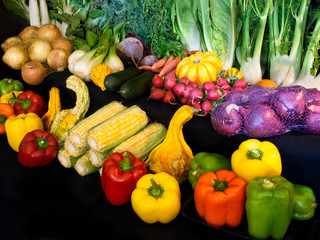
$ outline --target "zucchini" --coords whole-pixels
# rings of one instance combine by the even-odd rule
[[[121,85],[120,89],[120,93],[124,98],[131,99],[135,99],[143,96],[149,93],[150,91],[150,87],[153,76],[154,78],[154,73],[150,71],[146,71],[144,72],[138,76],[127,81]]]
[[[106,76],[104,80],[104,84],[105,88],[109,91],[115,92],[119,91],[120,87],[124,82],[137,76],[140,74],[140,71],[136,66],[132,65],[130,66],[124,70],[118,72],[112,73]]]

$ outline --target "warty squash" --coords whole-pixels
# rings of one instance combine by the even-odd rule
[[[199,51],[189,56],[190,57],[183,58],[181,62],[177,65],[176,72],[176,76],[179,78],[186,77],[190,80],[195,82],[201,86],[204,82],[211,81],[215,81],[218,77],[220,72],[223,68],[222,64],[218,57],[217,57],[215,53],[209,51],[207,52],[203,52]]]
[[[145,163],[148,168],[152,171],[156,173],[161,172],[166,172],[176,178],[178,182],[182,182],[187,179],[191,161],[194,156],[191,149],[184,139],[183,131],[183,127],[186,122],[192,119],[194,112],[193,108],[188,105],[182,105],[175,113],[170,121],[166,136],[162,143],[155,147],[150,153],[148,158]]]

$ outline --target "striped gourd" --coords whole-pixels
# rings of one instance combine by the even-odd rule
[[[87,133],[89,129],[99,124],[108,119],[117,113],[127,108],[119,102],[115,101],[114,101],[99,109],[89,116],[80,121],[74,128],[72,128],[70,132],[68,137],[73,145],[78,148],[83,148],[87,146]],[[70,148],[72,147],[71,145]]]
[[[138,158],[145,159],[154,147],[156,146],[164,140],[167,132],[167,129],[163,124],[155,122],[148,125],[139,132],[120,144],[114,148],[112,152],[117,152],[121,153],[122,152],[127,151],[131,152],[134,156]]]
[[[89,130],[87,140],[89,147],[97,151],[105,151],[113,148],[133,135],[139,131],[143,128],[148,124],[148,118],[146,114],[140,107],[134,105],[118,113],[102,123],[96,126]]]

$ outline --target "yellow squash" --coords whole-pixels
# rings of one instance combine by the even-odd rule
[[[194,156],[191,149],[186,142],[182,131],[184,124],[192,118],[194,113],[193,108],[188,105],[182,105],[175,113],[170,121],[166,136],[163,142],[161,143],[151,151],[147,160],[146,161],[146,166],[152,171],[157,173],[160,172],[166,172],[176,178],[179,183],[187,179],[191,161]]]
[[[216,55],[215,53],[209,51],[207,52],[201,52],[199,51],[185,58],[177,65],[176,72],[176,76],[179,78],[186,77],[191,80],[201,85],[205,82],[210,81],[216,81],[219,75],[219,71],[223,69],[222,63]]]
[[[49,130],[54,119],[56,113],[60,111],[61,111],[60,91],[57,87],[52,87],[49,92],[48,110],[41,118],[45,130]]]

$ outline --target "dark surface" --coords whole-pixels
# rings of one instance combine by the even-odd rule
[[[81,178],[74,169],[66,169],[56,160],[44,168],[27,168],[19,164],[16,153],[9,147],[5,135],[0,135],[0,145],[0,239],[110,239],[115,235],[120,239],[128,238],[135,239],[239,239],[242,238],[210,227],[205,224],[197,222],[180,213],[176,219],[167,224],[147,224],[141,221],[133,211],[130,203],[117,207],[110,205],[105,197],[100,184],[100,178],[98,173]],[[320,193],[320,136],[297,133],[288,133],[281,136],[262,139],[273,142],[279,149],[283,164],[283,176],[295,183],[308,185],[313,188],[319,199]],[[200,151],[216,152],[230,157],[232,153],[247,136],[225,137],[214,131],[210,123],[210,116],[200,117],[195,116],[183,128],[185,139],[195,154]],[[104,105],[114,100],[118,100],[129,106],[136,104],[145,110],[151,121],[159,121],[167,126],[172,116],[179,106],[165,104],[160,101],[147,100],[147,97],[129,101],[123,98],[117,93],[103,92],[91,82],[88,84],[91,102],[87,116]],[[63,109],[72,108],[75,102],[75,92],[65,88],[65,80],[71,74],[67,71],[56,73],[48,76],[44,83],[35,87],[26,84],[24,88],[36,91],[48,101],[48,91],[53,86],[59,87],[60,91]],[[25,22],[18,17],[5,11],[1,3],[0,10],[0,40],[1,44],[7,37],[15,36],[26,26]],[[319,234],[319,216],[318,211],[315,219],[308,226],[295,229],[299,234],[289,239],[316,239]],[[12,70],[1,61],[0,66],[0,78],[9,77],[21,80],[20,71]],[[192,196],[193,192],[190,184],[186,181],[180,185],[183,205]]]

